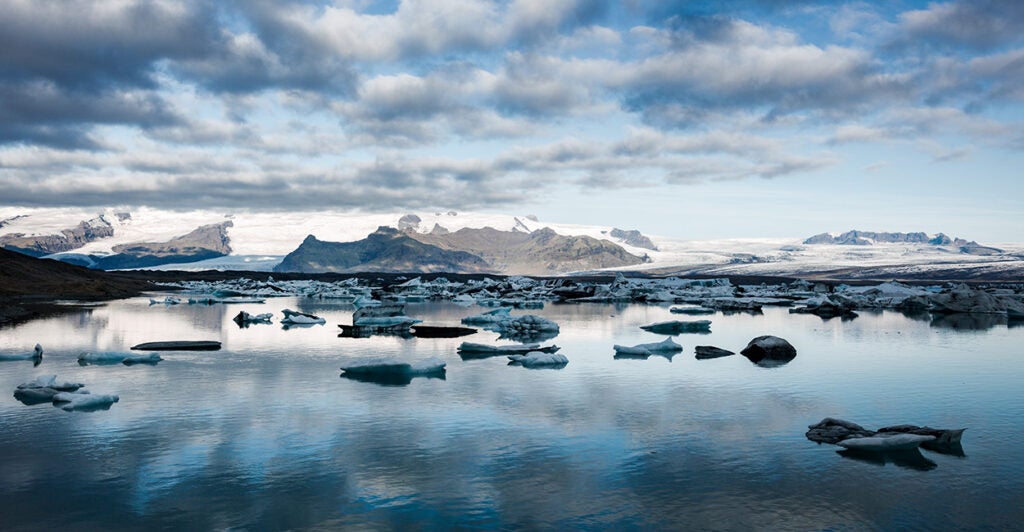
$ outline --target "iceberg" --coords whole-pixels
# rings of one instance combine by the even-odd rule
[[[647,357],[654,354],[662,354],[679,352],[683,349],[681,345],[673,341],[671,337],[667,337],[663,342],[640,344],[633,346],[614,345],[613,348],[617,355]]]
[[[692,305],[690,306],[674,306],[669,309],[670,313],[690,315],[696,315],[713,314],[717,310],[700,306]]]
[[[438,357],[432,357],[411,363],[397,357],[389,356],[372,357],[352,359],[345,362],[340,369],[347,373],[362,374],[391,374],[414,375],[424,375],[444,373],[446,363]]]
[[[640,328],[647,331],[659,334],[675,335],[685,333],[698,333],[705,334],[710,333],[711,320],[681,321],[674,320],[671,321],[660,322],[642,326]]]
[[[510,354],[525,354],[531,352],[553,353],[561,349],[554,345],[542,347],[537,343],[527,344],[496,346],[467,342],[463,342],[458,349],[458,353],[479,353],[509,355]]]
[[[466,325],[471,325],[484,326],[495,325],[511,318],[510,313],[512,307],[501,307],[479,315],[465,317],[460,322]]]
[[[290,309],[286,309],[282,310],[284,317],[281,321],[282,324],[289,325],[302,325],[325,324],[326,320],[325,319],[315,315],[298,312]]]
[[[161,300],[150,298],[149,303],[151,305],[161,304],[168,305],[176,305],[181,303],[181,300],[179,298],[172,296],[168,296]]]
[[[119,401],[119,395],[109,395],[97,394],[61,392],[53,396],[53,403],[66,411],[86,411],[105,410],[109,409],[112,404]]]
[[[406,316],[393,316],[391,317],[365,317],[354,321],[353,326],[358,327],[383,328],[387,329],[398,328],[407,328],[414,324],[422,322],[423,321]]]
[[[244,311],[240,311],[239,314],[234,317],[233,320],[239,327],[247,327],[251,324],[265,323],[267,324],[271,323],[272,317],[272,313],[265,313],[254,315]]]
[[[902,433],[896,434],[884,434],[875,436],[861,437],[853,437],[837,442],[836,444],[847,449],[862,451],[886,451],[909,450],[918,448],[922,443],[934,441],[936,437],[932,436]]]
[[[38,377],[32,381],[18,385],[16,389],[31,389],[48,388],[60,391],[75,391],[85,386],[81,383],[76,383],[66,382],[58,384],[56,381],[56,375],[44,375]]]
[[[563,355],[555,353],[545,353],[537,351],[533,351],[525,354],[517,354],[508,356],[511,365],[520,365],[527,368],[539,368],[543,367],[550,368],[558,368],[563,367],[568,364],[568,359]]]
[[[78,361],[80,365],[95,364],[100,365],[121,363],[128,365],[143,363],[144,364],[155,364],[160,361],[163,360],[158,353],[139,354],[119,352],[92,352],[79,354]]]
[[[0,353],[0,361],[16,361],[33,360],[38,362],[41,361],[43,354],[43,349],[40,344],[37,343],[34,348],[33,352],[29,353],[20,353],[4,354]]]

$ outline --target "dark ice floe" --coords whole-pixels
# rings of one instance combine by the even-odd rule
[[[354,358],[345,360],[340,368],[343,372],[342,377],[362,381],[385,385],[402,385],[409,384],[414,377],[423,377],[445,379],[446,364],[442,359],[436,357],[410,362],[395,356],[380,356],[378,357]]]
[[[206,351],[219,350],[222,344],[218,341],[158,341],[154,342],[147,342],[135,345],[130,348],[133,350],[162,351],[184,350],[185,351]]]
[[[658,334],[676,335],[686,333],[692,333],[705,334],[710,333],[711,320],[706,320],[686,321],[672,320],[640,326],[641,329]]]

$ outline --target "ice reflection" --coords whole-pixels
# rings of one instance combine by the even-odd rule
[[[931,322],[932,327],[952,329],[958,331],[984,331],[998,326],[1007,324],[1007,317],[1003,314],[959,313],[957,314],[936,315]]]
[[[929,471],[936,468],[937,464],[927,458],[917,449],[879,452],[861,451],[850,449],[846,449],[835,452],[843,457],[879,466],[883,466],[890,463],[898,467],[907,468],[922,471]]]

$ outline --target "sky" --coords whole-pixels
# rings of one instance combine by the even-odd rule
[[[0,12],[0,205],[34,207],[151,207],[180,210],[267,211],[350,210],[388,212],[456,210],[535,215],[552,222],[608,225],[685,239],[803,236],[849,229],[942,232],[984,242],[1024,242],[1024,193],[1019,179],[1024,162],[1024,3],[1018,0],[843,2],[761,0],[703,1],[661,0],[405,0],[269,1],[3,0]]]

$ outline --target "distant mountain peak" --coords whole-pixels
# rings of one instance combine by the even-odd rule
[[[803,243],[809,245],[819,245],[823,244],[836,245],[848,245],[867,246],[879,243],[921,244],[936,246],[952,246],[962,253],[981,255],[990,255],[1002,253],[1000,249],[981,245],[974,241],[969,241],[959,238],[952,238],[940,232],[930,238],[925,232],[879,232],[851,230],[835,236],[829,233],[822,233],[806,238]]]

